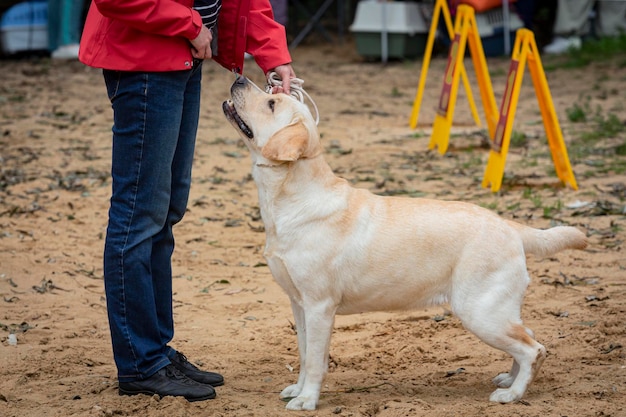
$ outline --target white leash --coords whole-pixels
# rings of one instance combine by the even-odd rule
[[[319,112],[317,107],[315,103],[308,93],[304,90],[303,86],[304,80],[297,78],[290,78],[290,95],[300,101],[304,103],[305,97],[309,100],[313,107],[315,111],[315,117],[316,125],[320,124],[319,123]],[[271,93],[273,87],[278,86],[282,86],[283,82],[276,72],[271,72],[268,77],[268,84],[265,90],[269,93]]]

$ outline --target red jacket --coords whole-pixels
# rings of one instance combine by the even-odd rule
[[[80,61],[89,66],[114,70],[133,71],[166,71],[190,69],[193,64],[189,40],[197,38],[201,28],[201,16],[191,8],[194,0],[92,0],[83,31],[79,54]],[[274,21],[269,0],[223,0],[218,22],[218,55],[212,58],[228,69],[243,72],[244,52],[251,53],[260,67],[265,72],[279,65],[290,63],[291,59],[286,42],[284,27]]]

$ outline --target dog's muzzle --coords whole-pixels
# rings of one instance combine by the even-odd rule
[[[223,102],[222,108],[224,113],[228,120],[233,121],[238,127],[244,135],[251,139],[254,137],[252,131],[239,115],[236,110],[234,104],[232,100],[227,100]]]

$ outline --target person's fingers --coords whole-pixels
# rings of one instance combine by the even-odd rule
[[[284,78],[283,79],[283,83],[282,88],[284,93],[286,94],[290,94],[290,77],[288,76]]]
[[[209,45],[200,51],[194,47],[191,48],[192,54],[193,57],[197,59],[210,59],[212,56],[212,51],[210,45]]]
[[[282,89],[285,94],[289,94],[290,90],[291,78],[295,76],[290,64],[286,65],[281,65],[275,68],[275,70],[282,82]]]
[[[211,30],[209,30],[208,33],[208,42],[206,46],[205,53],[205,59],[210,59],[212,56],[212,51],[211,47],[213,38],[213,34]]]
[[[290,64],[283,64],[285,65],[280,65],[271,70],[266,73],[266,77],[268,77],[268,83],[272,84],[270,80],[269,80],[271,72],[275,72],[278,77],[281,81],[281,86],[276,85],[272,86],[271,93],[281,93],[290,94],[291,86],[291,80],[296,77],[295,72]]]
[[[192,56],[197,59],[208,59],[212,57],[211,43],[212,39],[212,34],[210,30],[203,25],[201,31],[195,39],[191,40],[192,49]]]

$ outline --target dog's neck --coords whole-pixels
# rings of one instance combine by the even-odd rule
[[[291,162],[278,163],[254,162],[252,173],[258,190],[259,205],[267,233],[273,228],[274,210],[280,210],[281,201],[297,199],[303,202],[309,199],[317,199],[321,198],[319,194],[328,184],[339,180],[334,174],[321,153],[312,157]]]
[[[252,175],[257,185],[261,205],[272,205],[277,196],[284,195],[286,191],[290,189],[289,185],[294,177],[306,176],[316,165],[326,165],[320,153],[312,158],[300,159],[296,161],[273,161],[265,159],[254,161],[252,171]],[[265,200],[261,194],[262,193],[268,197]]]

